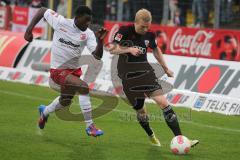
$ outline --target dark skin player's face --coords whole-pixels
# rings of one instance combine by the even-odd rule
[[[76,26],[82,31],[85,31],[88,27],[90,25],[92,18],[90,15],[85,15],[83,16],[75,17],[75,21],[74,21]]]

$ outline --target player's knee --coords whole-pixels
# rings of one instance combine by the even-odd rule
[[[143,107],[144,107],[144,101],[146,100],[142,99],[138,99],[134,101],[134,104],[132,101],[133,108],[138,112],[145,111]]]
[[[137,120],[140,122],[148,122],[149,118],[145,110],[143,108],[139,110],[137,110]]]
[[[68,106],[70,106],[71,105],[73,96],[61,96],[59,100],[60,104],[65,107]]]
[[[81,94],[86,95],[84,94],[89,94],[89,88],[87,84],[88,83],[83,83],[85,84],[82,84],[79,88],[78,92]]]

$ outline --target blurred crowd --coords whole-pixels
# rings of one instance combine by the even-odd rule
[[[168,0],[169,21],[169,25],[178,26],[187,26],[187,15],[191,15],[193,20],[191,25],[197,27],[201,27],[208,26],[212,23],[214,16],[213,17],[214,11],[214,0]],[[163,16],[164,4],[164,0],[106,0],[106,15],[105,19],[109,20],[126,21],[132,21],[134,14],[138,9],[142,8],[146,8],[152,12],[153,16],[153,23],[161,23]],[[240,0],[219,0],[220,8],[219,16],[221,23],[227,23],[232,22],[235,15],[240,18]],[[105,1],[101,0],[99,1]]]
[[[32,6],[30,7],[38,8],[42,6],[47,6],[48,4],[48,0],[0,0],[0,5],[9,5],[22,6],[27,7]]]
[[[28,7],[39,8],[43,6],[46,7],[48,7],[48,0],[0,0],[0,6],[12,5],[17,6]],[[65,17],[67,17],[67,0],[55,0],[56,4],[56,8],[55,6],[57,12]]]

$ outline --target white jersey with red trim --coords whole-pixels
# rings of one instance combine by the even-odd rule
[[[97,45],[96,38],[94,32],[88,28],[86,31],[82,31],[78,28],[76,27],[74,23],[74,19],[67,19],[50,9],[49,9],[44,13],[44,17],[49,24],[50,25],[51,25],[54,30],[53,41],[51,49],[51,68],[54,69],[60,68],[61,69],[74,69],[79,68],[79,60],[81,56],[81,54],[85,47],[87,47],[91,54],[94,51]]]

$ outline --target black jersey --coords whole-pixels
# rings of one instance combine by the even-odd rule
[[[128,53],[124,54],[120,54],[119,56],[117,68],[118,68],[118,74],[120,78],[126,77],[126,74],[136,72],[134,73],[141,71],[146,71],[153,70],[151,66],[147,62],[147,50],[149,46],[151,49],[155,49],[157,46],[155,39],[155,34],[152,32],[148,32],[144,35],[139,35],[141,34],[136,33],[134,25],[130,25],[128,26],[122,26],[115,35],[114,38],[114,42],[119,44],[122,47],[133,47],[138,48],[141,52],[142,53],[138,56],[133,56],[132,54]]]

